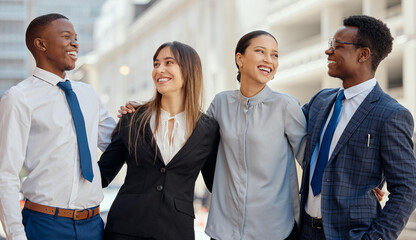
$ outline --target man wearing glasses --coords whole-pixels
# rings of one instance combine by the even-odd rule
[[[329,42],[329,47],[325,52],[328,57],[328,75],[342,80],[342,86],[337,89],[325,89],[316,94],[303,108],[308,124],[308,134],[301,191],[301,239],[396,239],[407,222],[416,205],[416,162],[413,151],[412,135],[414,127],[413,118],[410,112],[382,90],[375,79],[375,72],[380,62],[391,52],[393,39],[389,30],[384,23],[372,17],[360,15],[348,17]],[[390,197],[383,210],[371,189],[382,184],[385,178]]]

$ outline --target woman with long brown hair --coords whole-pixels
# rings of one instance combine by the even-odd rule
[[[99,160],[103,187],[107,186],[115,177],[124,163],[127,163],[127,174],[124,182],[109,212],[104,235],[104,239],[194,239],[194,220],[193,197],[195,181],[201,170],[206,184],[211,191],[219,138],[219,128],[215,120],[201,112],[203,85],[201,61],[195,50],[186,44],[175,42],[170,42],[161,45],[154,54],[152,75],[156,90],[154,98],[138,107],[134,113],[125,115],[120,120],[113,134],[111,143]]]

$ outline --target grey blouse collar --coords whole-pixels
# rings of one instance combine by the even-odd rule
[[[242,105],[246,105],[246,107],[249,103],[251,107],[258,104],[262,102],[272,91],[269,86],[265,85],[265,86],[259,93],[252,97],[248,98],[243,95],[239,89],[237,90],[237,94],[238,100]]]

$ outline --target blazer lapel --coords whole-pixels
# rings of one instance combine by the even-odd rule
[[[157,145],[155,139],[152,140],[153,136],[153,134],[149,123],[147,123],[145,127],[145,140],[153,152],[154,153],[157,154],[157,161],[158,159],[161,163],[165,164],[162,158],[162,156],[160,150]],[[155,148],[157,152],[158,153],[155,153]]]
[[[203,116],[201,116],[197,123],[195,128],[191,135],[180,150],[178,152],[172,159],[168,164],[169,167],[171,165],[178,161],[185,156],[186,156],[187,152],[191,150],[202,140],[203,132],[202,120]]]
[[[358,108],[349,122],[343,132],[331,156],[329,160],[330,161],[337,155],[340,150],[346,143],[358,127],[368,114],[373,108],[383,92],[378,83],[377,83],[373,90],[369,94],[364,100]]]

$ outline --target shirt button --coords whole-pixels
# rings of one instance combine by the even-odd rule
[[[158,185],[156,188],[158,192],[159,190],[159,192],[163,190],[163,186],[162,185]]]
[[[160,171],[161,173],[165,173],[166,172],[166,168],[161,168]]]

